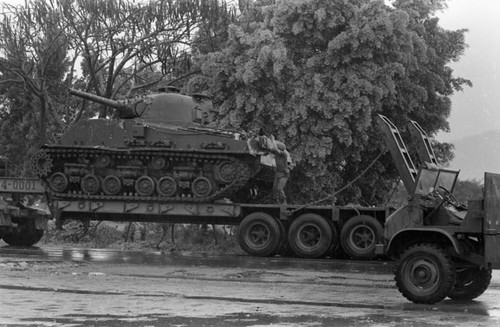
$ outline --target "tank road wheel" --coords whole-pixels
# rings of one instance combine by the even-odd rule
[[[209,196],[212,192],[213,188],[211,181],[208,178],[201,176],[195,179],[192,183],[191,188],[192,194],[193,192],[194,197],[200,198]]]
[[[152,196],[155,190],[155,184],[154,179],[148,176],[142,176],[137,179],[137,180],[135,184],[135,189],[139,195],[144,196]]]
[[[229,161],[224,161],[217,166],[216,171],[216,178],[221,182],[226,183],[230,183],[234,181],[236,179],[237,175],[237,170],[236,166],[233,162]]]
[[[484,270],[477,267],[472,268],[467,268],[457,269],[455,283],[453,288],[448,294],[449,298],[457,300],[471,300],[476,298],[482,294],[488,287],[490,283],[492,275],[491,269]]]
[[[122,183],[119,177],[118,177],[114,175],[109,175],[104,178],[104,179],[102,183],[102,188],[104,193],[108,195],[115,195],[119,194],[122,188]]]
[[[42,237],[44,233],[44,229],[37,229],[23,225],[19,225],[17,226],[6,226],[0,227],[0,237],[8,244],[12,246],[29,247],[39,242]]]
[[[288,232],[288,239],[289,245],[292,250],[297,256],[305,258],[318,258],[324,256],[329,250],[333,241],[337,239],[337,229],[322,217],[316,214],[307,213],[300,216],[293,221]]]
[[[278,220],[265,213],[260,212],[256,212],[248,215],[240,222],[238,230],[238,238],[240,246],[247,254],[257,256],[271,256],[277,253],[280,249],[283,242],[284,232],[284,228]]]
[[[88,194],[95,194],[99,191],[100,187],[100,181],[98,177],[96,175],[92,174],[87,174],[89,175],[84,176],[81,181],[81,189],[83,193]]]
[[[54,191],[58,193],[61,193],[65,191],[68,185],[68,180],[65,174],[60,172],[55,172],[57,173],[52,174],[49,179],[48,182],[50,188]]]
[[[379,222],[373,217],[364,215],[361,215],[350,218],[342,227],[340,237],[342,248],[348,256],[354,259],[371,259],[375,257],[375,247],[378,242],[383,239],[383,228]]]
[[[168,176],[164,176],[158,181],[157,186],[158,195],[166,197],[170,197],[174,196],[177,192],[177,184],[176,180],[172,177]]]
[[[414,303],[433,304],[442,300],[449,294],[455,282],[455,270],[454,265],[448,254],[441,248],[432,244],[417,244],[407,249],[402,255],[396,265],[395,272],[395,277],[396,285],[403,296]]]

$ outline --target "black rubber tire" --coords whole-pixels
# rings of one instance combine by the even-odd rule
[[[280,229],[280,243],[274,254],[284,256],[284,254],[288,252],[287,251],[289,248],[287,236],[287,229],[282,221],[278,220],[276,220]]]
[[[363,259],[367,260],[375,258],[376,244],[383,240],[384,234],[382,225],[373,217],[365,215],[360,215],[348,219],[341,229],[340,240],[342,248],[345,254],[352,259]]]
[[[0,238],[4,240],[4,242],[12,246],[28,247],[32,246],[40,241],[44,234],[44,230],[42,229],[26,228],[28,227],[22,226],[2,227],[0,229]]]
[[[334,258],[336,257],[340,247],[339,235],[337,226],[333,221],[329,220],[327,220],[334,234],[333,235],[332,243],[331,243],[330,247],[325,255],[325,257],[329,257]]]
[[[412,246],[404,251],[396,265],[395,272],[395,276],[396,286],[403,296],[414,303],[429,304],[434,304],[444,299],[450,292],[455,282],[455,267],[449,255],[439,246],[432,244],[423,243]]]
[[[454,286],[450,292],[448,293],[448,297],[455,300],[471,300],[476,298],[483,294],[488,287],[490,283],[492,275],[491,269],[480,269],[477,267],[473,268],[465,268],[457,269],[456,274],[456,278]]]
[[[240,246],[247,254],[255,256],[271,256],[279,252],[281,247],[282,247],[284,235],[284,228],[280,222],[268,214],[261,212],[255,212],[246,216],[239,225],[238,232],[238,239]]]
[[[293,221],[288,232],[288,242],[291,249],[297,256],[304,258],[319,258],[325,256],[331,248],[331,243],[339,237],[335,226],[329,224],[328,221],[318,214],[307,213],[300,216]]]

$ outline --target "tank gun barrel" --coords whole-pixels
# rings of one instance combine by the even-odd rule
[[[135,110],[134,104],[128,101],[124,100],[114,100],[93,94],[82,91],[76,89],[70,88],[69,91],[70,94],[84,99],[104,105],[108,107],[116,109],[119,117],[126,118],[133,118],[138,116]]]
[[[79,90],[71,88],[70,87],[69,92],[70,94],[90,101],[99,103],[107,106],[113,108],[120,110],[127,109],[130,107],[125,103],[121,101],[114,100],[93,94],[89,93]]]

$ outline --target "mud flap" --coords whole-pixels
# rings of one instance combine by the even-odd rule
[[[34,225],[35,229],[40,229],[46,231],[48,228],[48,217],[44,215],[36,215],[35,219],[34,220]]]
[[[12,226],[12,222],[11,215],[4,210],[0,210],[0,227],[3,226]]]
[[[379,243],[381,244],[376,244],[375,249],[375,254],[377,255],[381,255],[385,254],[385,248],[384,244],[383,244]]]
[[[484,194],[484,230],[485,242],[484,246],[485,258],[485,267],[489,268],[498,269],[500,268],[500,174],[485,173]]]

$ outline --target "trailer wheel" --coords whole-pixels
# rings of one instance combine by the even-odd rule
[[[356,259],[373,259],[375,256],[375,249],[378,242],[383,239],[383,228],[379,222],[373,217],[365,215],[361,215],[350,218],[344,225],[341,230],[340,239],[343,251],[351,258]]]
[[[452,289],[448,294],[449,298],[457,300],[471,300],[476,298],[482,294],[488,287],[490,283],[492,275],[491,269],[483,270],[477,267],[473,268],[467,268],[457,269],[455,285]]]
[[[279,228],[280,228],[280,243],[276,250],[274,254],[283,256],[287,256],[287,253],[291,253],[288,242],[287,235],[287,227],[286,227],[284,222],[277,220]]]
[[[12,246],[30,247],[39,242],[42,237],[44,233],[43,229],[28,228],[28,227],[21,225],[15,227],[13,226],[4,227],[0,228],[0,238],[4,240],[4,242]]]
[[[337,229],[321,216],[316,214],[307,213],[300,216],[292,222],[288,234],[288,241],[291,249],[297,256],[305,258],[317,258],[325,256],[331,248],[332,242],[338,238]]]
[[[284,228],[280,222],[272,217],[268,214],[260,212],[255,212],[246,216],[239,225],[238,232],[238,238],[240,246],[247,254],[258,256],[272,256],[278,252],[282,246],[284,237]]]
[[[415,303],[433,304],[442,300],[449,294],[455,282],[455,270],[454,265],[450,257],[446,254],[444,250],[437,246],[432,244],[417,244],[404,251],[397,264],[395,270],[395,279],[397,287],[404,297]]]

